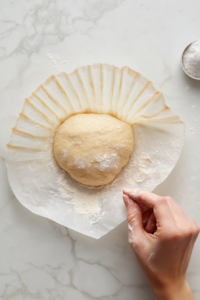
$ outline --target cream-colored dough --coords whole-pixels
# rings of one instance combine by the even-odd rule
[[[134,142],[133,130],[130,125],[111,116],[106,114],[89,114],[78,114],[67,119],[57,130],[54,140],[54,154],[59,166],[69,173],[72,178],[85,185],[90,186],[100,186],[110,183],[126,164],[133,150]]]

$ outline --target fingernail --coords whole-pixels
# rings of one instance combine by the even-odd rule
[[[123,195],[123,200],[126,207],[127,209],[128,207],[131,203],[131,202],[130,198],[126,195]]]
[[[131,192],[133,190],[131,189],[123,189],[123,193],[127,193],[127,194]]]
[[[138,192],[141,191],[137,188],[133,188],[135,189],[124,189],[123,191],[124,193],[129,195],[130,196],[132,197],[130,198],[137,198],[138,196]]]

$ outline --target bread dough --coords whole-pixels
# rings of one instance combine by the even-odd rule
[[[55,157],[59,166],[69,173],[72,178],[84,185],[96,187],[110,183],[126,164],[133,150],[134,142],[133,130],[130,125],[111,116],[106,114],[94,114],[77,114],[67,119],[58,129],[54,138],[54,151]]]

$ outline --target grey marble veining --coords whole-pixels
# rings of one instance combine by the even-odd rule
[[[78,1],[70,0],[50,0],[20,1],[0,0],[0,175],[0,300],[24,300],[39,299],[56,300],[63,299],[84,300],[93,299],[110,300],[155,299],[147,280],[139,266],[127,240],[127,226],[126,221],[98,241],[63,227],[53,222],[35,215],[20,205],[14,196],[9,186],[5,167],[6,145],[9,141],[11,131],[21,110],[25,98],[29,96],[37,86],[44,82],[49,76],[64,70],[69,72],[80,66],[99,62],[113,64],[119,67],[126,65],[139,72],[152,81],[157,89],[164,93],[168,105],[172,107],[173,112],[179,115],[186,125],[186,135],[184,149],[176,166],[167,179],[154,192],[174,197],[184,211],[200,225],[200,140],[199,136],[200,108],[200,82],[191,80],[183,74],[180,64],[181,53],[187,44],[199,38],[199,14],[200,4],[199,0],[183,1],[173,1],[89,0]],[[199,238],[194,249],[187,275],[196,300],[200,299],[200,258],[199,260],[200,244]]]

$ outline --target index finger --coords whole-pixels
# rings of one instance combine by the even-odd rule
[[[143,191],[136,189],[129,190],[124,188],[123,193],[128,196],[132,199],[139,204],[142,203],[151,208],[152,208],[157,222],[157,227],[163,227],[163,226],[167,229],[171,224],[175,224],[175,221],[167,201],[165,198],[149,192]]]

